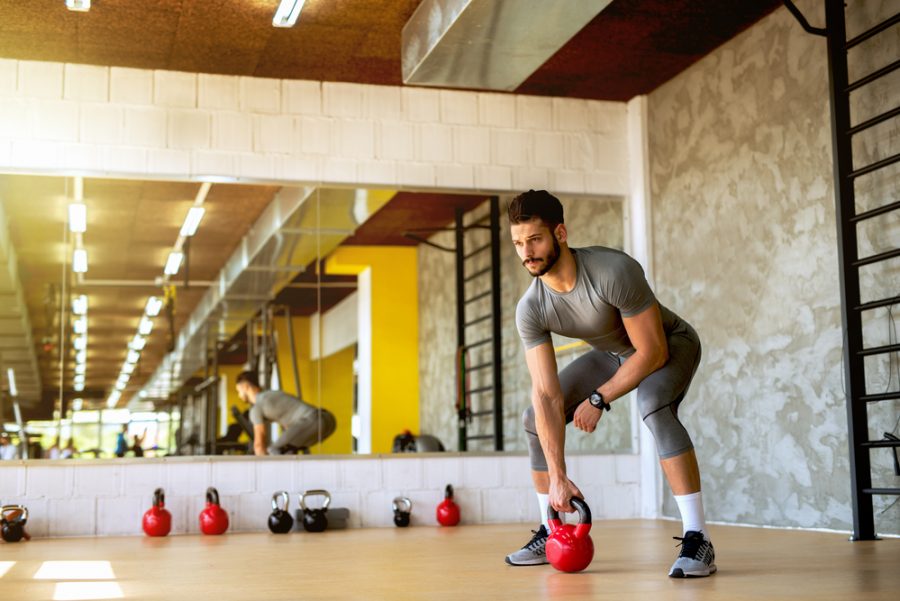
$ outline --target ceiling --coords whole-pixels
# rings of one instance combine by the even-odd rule
[[[307,0],[297,24],[292,28],[275,28],[270,24],[279,0],[155,0],[149,3],[132,0],[95,0],[89,13],[68,11],[63,0],[0,0],[0,57],[278,78],[401,85],[401,30],[421,1],[417,0]],[[723,2],[719,0],[615,0],[516,89],[516,93],[622,101],[651,91],[782,4],[780,0],[755,0],[751,2]]]

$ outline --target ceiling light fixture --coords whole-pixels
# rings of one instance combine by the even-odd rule
[[[163,303],[160,299],[154,296],[152,296],[148,299],[145,310],[147,316],[151,317],[155,317],[159,314],[162,307]]]
[[[142,318],[139,324],[138,331],[140,335],[147,336],[151,333],[153,326],[153,321],[146,317],[142,317]]]
[[[91,6],[91,0],[66,0],[66,5],[69,10],[79,12],[86,12],[90,10]]]
[[[305,0],[281,0],[273,18],[273,26],[285,28],[294,26],[304,5]]]
[[[145,347],[146,343],[146,339],[137,333],[132,340],[130,345],[133,350],[140,351]]]
[[[86,352],[85,350],[81,350],[76,353],[75,357],[76,363],[86,363]]]
[[[86,232],[86,205],[82,203],[72,203],[68,205],[69,224],[69,228],[72,233],[82,233]]]
[[[73,253],[73,271],[77,273],[84,273],[88,271],[88,261],[86,248],[76,248]]]
[[[74,376],[73,380],[76,385],[81,384],[83,385],[85,381],[85,375],[83,374],[78,374]]]
[[[75,315],[86,315],[88,308],[88,299],[86,295],[80,295],[72,298],[72,310]]]
[[[87,343],[87,339],[85,335],[81,335],[73,340],[73,347],[78,351],[86,349]]]
[[[189,237],[195,234],[205,213],[205,209],[203,207],[195,206],[190,208],[180,231],[181,236]]]
[[[76,334],[85,334],[87,331],[87,320],[85,316],[83,316],[73,321],[73,329]]]
[[[107,402],[107,408],[114,408],[117,404],[121,396],[121,392],[115,390],[110,393]]]
[[[129,350],[127,355],[126,362],[131,364],[135,364],[139,361],[140,357],[140,352],[133,350]]]
[[[135,369],[135,364],[126,362],[123,366],[122,369],[122,373],[131,375]]]
[[[74,368],[75,373],[80,375],[85,374],[86,370],[86,368],[85,364],[76,364]]]
[[[165,266],[164,273],[168,275],[176,275],[180,268],[184,255],[180,252],[171,252],[168,258]]]
[[[83,392],[85,387],[85,386],[84,382],[76,382],[73,387],[76,392]]]
[[[7,375],[9,387],[9,393],[11,397],[15,397],[18,395],[16,383],[15,373],[13,368],[7,368]]]

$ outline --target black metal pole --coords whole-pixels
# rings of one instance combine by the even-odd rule
[[[458,380],[457,384],[458,442],[460,451],[467,451],[467,435],[465,407],[465,377],[461,367],[464,362],[465,350],[465,274],[464,264],[465,259],[464,236],[465,232],[464,219],[464,210],[458,206],[455,210],[455,242],[456,276],[457,326],[457,361],[456,372]]]
[[[503,451],[503,428],[502,353],[501,290],[500,227],[499,200],[498,196],[492,196],[490,201],[491,253],[491,286],[493,338],[492,346],[493,354],[493,395],[494,445],[496,451]]]
[[[867,405],[861,398],[865,393],[865,373],[864,359],[860,352],[863,347],[861,313],[856,309],[860,304],[859,274],[854,264],[858,257],[856,224],[851,220],[855,213],[854,183],[849,174],[853,171],[851,139],[848,132],[851,127],[849,99],[844,0],[826,0],[826,21],[831,108],[835,199],[843,333],[843,367],[845,375],[853,519],[853,540],[875,540],[873,501],[872,496],[862,491],[871,487],[870,459],[868,449],[861,446],[867,439]]]

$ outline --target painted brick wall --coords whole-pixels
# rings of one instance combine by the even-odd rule
[[[75,172],[100,175],[172,178],[233,178],[256,181],[296,181],[328,184],[497,191],[546,187],[559,193],[623,195],[627,193],[626,104],[571,99],[324,82],[271,79],[0,59],[0,171]]]
[[[166,490],[166,505],[173,516],[173,534],[198,533],[198,515],[205,505],[204,492],[209,485],[218,489],[222,506],[228,511],[232,531],[265,531],[273,492],[284,489],[290,491],[292,512],[297,506],[299,492],[317,488],[330,490],[333,506],[350,508],[350,527],[392,527],[391,500],[402,493],[413,501],[412,526],[436,526],[434,511],[448,482],[453,484],[464,524],[516,522],[537,523],[538,513],[529,474],[528,459],[523,455],[501,454],[465,455],[449,454],[441,456],[429,455],[377,456],[341,458],[270,458],[258,461],[241,458],[177,458],[130,460],[4,462],[0,467],[0,503],[26,505],[31,513],[27,528],[34,537],[141,535],[141,516],[150,507],[153,490],[161,485]],[[567,470],[589,501],[595,519],[623,519],[639,517],[639,461],[636,455],[571,455]]]

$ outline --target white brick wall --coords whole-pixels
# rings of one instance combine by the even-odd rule
[[[273,492],[289,491],[291,512],[299,507],[299,492],[324,488],[332,494],[331,507],[351,510],[350,527],[392,527],[391,501],[398,496],[408,496],[413,502],[412,525],[435,526],[435,508],[443,498],[445,486],[452,483],[464,524],[511,522],[536,522],[539,518],[530,476],[528,458],[520,454],[472,455],[446,454],[331,458],[306,457],[257,460],[242,458],[182,458],[77,462],[50,461],[6,462],[0,465],[0,503],[24,504],[30,509],[29,532],[36,537],[140,535],[142,514],[149,509],[154,489],[164,487],[166,507],[173,516],[173,534],[198,533],[198,516],[205,505],[206,487],[216,486],[222,506],[228,513],[232,531],[265,531]],[[568,472],[585,494],[597,519],[638,517],[639,457],[574,455],[568,458]]]
[[[286,80],[0,59],[0,170],[74,171],[129,176],[179,177],[218,176],[276,183],[280,181],[422,189],[427,188],[501,192],[530,187],[549,187],[559,194],[627,195],[626,106],[620,103],[407,87],[374,86],[347,83]]]

